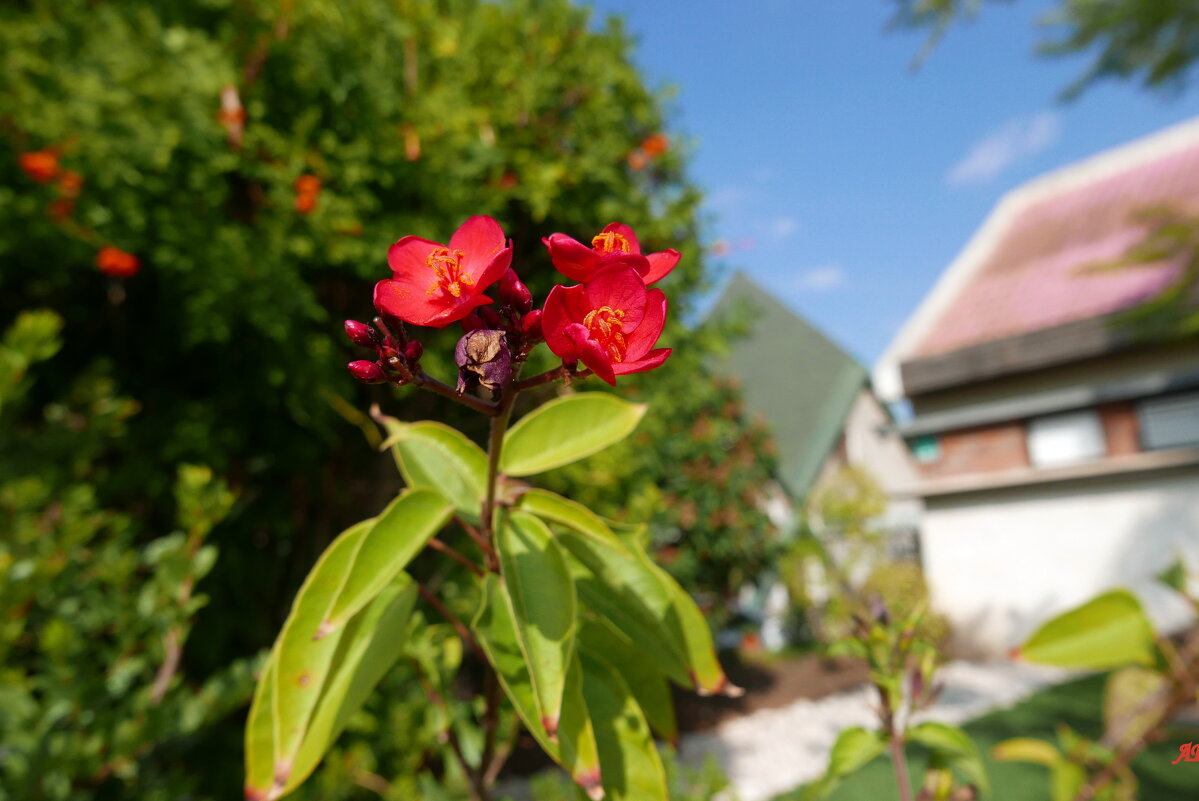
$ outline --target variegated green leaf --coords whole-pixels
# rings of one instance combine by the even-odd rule
[[[560,716],[565,676],[573,652],[576,617],[575,587],[562,553],[551,532],[541,520],[520,510],[501,516],[495,541],[519,642],[525,655],[544,728],[551,738],[555,736]]]
[[[384,416],[381,421],[389,435],[382,447],[390,449],[406,484],[412,488],[429,488],[441,493],[466,520],[478,525],[482,501],[486,492],[487,454],[457,430],[443,424],[431,421],[408,423]]]
[[[500,466],[503,473],[514,476],[531,475],[569,464],[606,448],[625,438],[634,430],[646,411],[646,405],[631,403],[611,394],[600,392],[571,394],[546,403],[520,420],[505,436]]]
[[[556,742],[551,740],[541,723],[541,713],[535,697],[524,655],[518,642],[516,629],[503,580],[489,573],[484,581],[481,606],[472,624],[472,628],[495,671],[502,686],[524,724],[548,755],[558,762],[593,799],[602,798],[599,759],[594,733],[582,694],[582,677],[577,656],[573,659],[567,672],[563,696],[563,704]]]
[[[361,539],[354,553],[352,563],[337,594],[329,603],[320,627],[322,636],[336,629],[366,605],[390,582],[395,579],[431,538],[445,525],[454,510],[439,493],[424,489],[405,491],[387,507]]]

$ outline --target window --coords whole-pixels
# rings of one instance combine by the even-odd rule
[[[1097,411],[1092,409],[1029,419],[1027,426],[1027,437],[1029,456],[1032,465],[1038,467],[1054,467],[1074,464],[1100,458],[1106,453],[1106,445],[1102,425]]]
[[[917,463],[924,464],[928,464],[936,462],[940,457],[940,447],[938,438],[936,436],[927,435],[916,437],[910,440],[910,449],[914,459]]]
[[[1137,412],[1142,449],[1147,450],[1165,449],[1199,445],[1199,392],[1187,392],[1146,399],[1138,403]]]

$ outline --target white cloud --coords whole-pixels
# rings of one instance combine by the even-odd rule
[[[787,239],[799,229],[799,223],[795,218],[786,216],[781,216],[773,219],[766,223],[764,230],[773,241],[779,241]]]
[[[843,287],[848,283],[848,277],[843,268],[837,265],[824,265],[805,270],[796,275],[791,283],[793,290],[800,292],[827,292]]]
[[[963,158],[952,167],[946,177],[946,183],[952,186],[959,186],[984,184],[1018,161],[1044,151],[1055,143],[1060,136],[1062,125],[1060,116],[1050,110],[1035,115],[1011,120],[999,129],[976,143]]]

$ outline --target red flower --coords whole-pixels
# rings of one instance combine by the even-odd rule
[[[19,166],[30,178],[39,183],[46,184],[52,182],[59,172],[58,154],[52,150],[39,151],[22,153],[19,157]]]
[[[415,236],[406,236],[392,246],[387,256],[394,278],[381,281],[375,286],[374,303],[380,311],[414,324],[441,328],[465,317],[477,307],[492,303],[492,299],[480,293],[501,278],[511,263],[512,247],[506,244],[502,230],[495,220],[486,216],[473,216],[464,222],[451,237],[448,246]]]
[[[321,181],[316,175],[304,174],[297,178],[294,185],[296,190],[295,207],[296,211],[302,214],[308,214],[315,210],[321,190]]]
[[[566,361],[580,360],[608,384],[615,385],[615,376],[645,371],[660,366],[671,353],[671,349],[652,349],[660,335],[665,321],[667,301],[663,292],[657,289],[647,290],[636,268],[636,262],[616,262],[595,273],[586,284],[568,287],[554,286],[547,299],[541,323],[546,342],[551,351]]]
[[[126,279],[135,275],[140,269],[140,262],[136,256],[112,246],[105,246],[97,253],[96,264],[100,271],[112,277]]]
[[[564,234],[556,233],[543,240],[549,251],[552,262],[559,271],[571,279],[586,282],[599,269],[614,262],[619,262],[632,265],[642,277],[646,285],[653,284],[667,275],[678,263],[680,255],[676,250],[671,249],[642,256],[639,242],[631,227],[620,223],[611,223],[604,228],[602,232],[593,238],[589,247]]]

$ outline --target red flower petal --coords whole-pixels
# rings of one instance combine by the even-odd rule
[[[591,276],[585,285],[588,311],[606,306],[624,312],[623,324],[626,335],[631,332],[640,324],[645,312],[647,291],[638,271],[630,264],[624,260],[611,263]]]
[[[566,327],[574,323],[581,323],[590,309],[587,305],[585,289],[583,284],[569,287],[558,285],[552,288],[546,301],[541,320],[541,326],[547,345],[554,354],[565,360],[577,359],[578,355],[574,343],[564,333]]]
[[[505,238],[499,223],[489,216],[477,215],[469,218],[457,229],[450,239],[449,244],[450,250],[463,250],[462,270],[473,275],[477,280],[491,262],[505,247]],[[486,285],[479,281],[480,288]],[[504,272],[501,268],[500,275]]]
[[[578,323],[573,323],[564,328],[564,336],[571,341],[580,361],[594,372],[600,378],[611,385],[615,386],[615,374],[614,367],[607,352],[596,341],[592,339],[586,327]]]
[[[654,350],[639,360],[622,362],[613,366],[614,373],[618,375],[629,374],[646,371],[660,366],[672,353],[672,349],[668,348]]]
[[[427,263],[427,258],[433,250],[444,247],[439,243],[416,236],[405,236],[390,247],[388,253],[388,263],[396,278],[406,277],[411,280],[420,281],[430,284],[433,280],[431,270]]]
[[[556,233],[543,239],[555,268],[565,276],[577,281],[586,281],[603,260],[593,249],[564,234]]]
[[[639,326],[627,335],[628,348],[626,354],[626,362],[635,362],[650,350],[660,337],[664,325],[668,303],[665,295],[661,290],[656,289],[648,291],[644,316]]]
[[[680,258],[680,253],[672,248],[667,250],[646,255],[650,268],[642,276],[647,285],[655,283],[671,272],[677,264]]]

